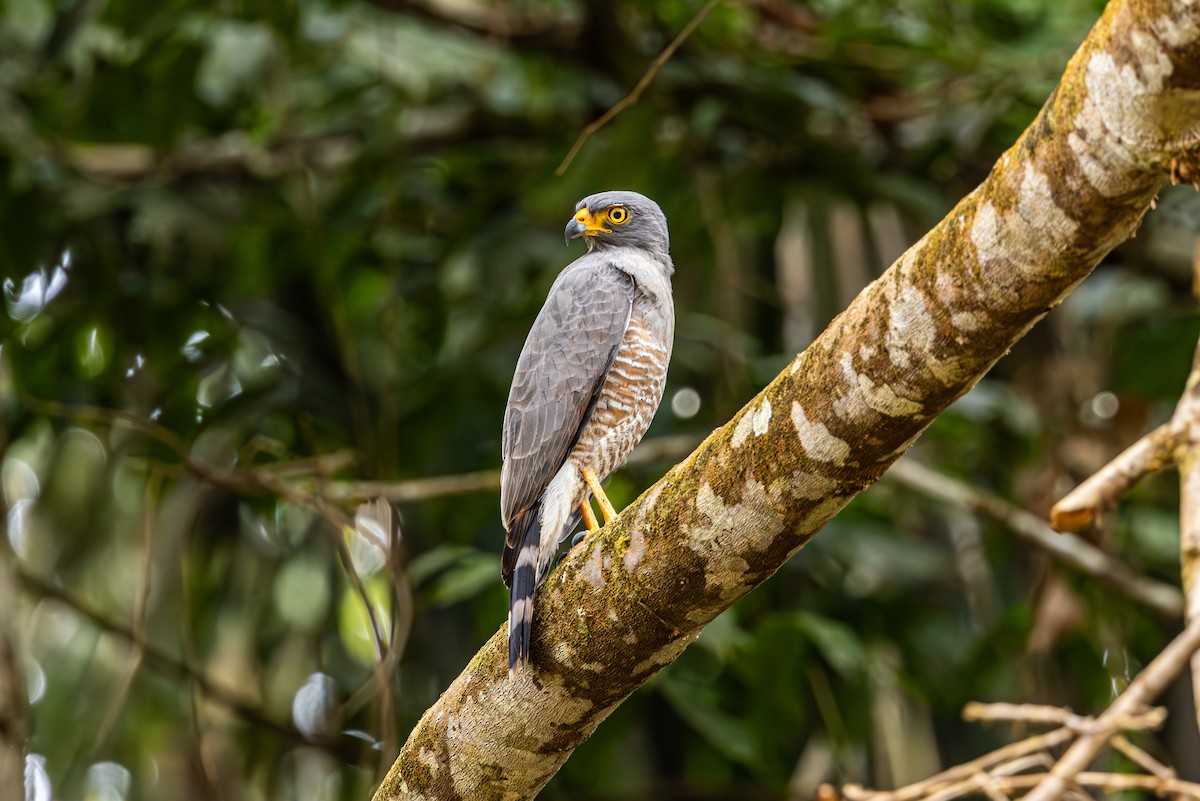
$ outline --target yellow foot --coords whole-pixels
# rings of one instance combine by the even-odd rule
[[[595,533],[599,528],[599,524],[588,500],[586,498],[580,505],[579,509],[581,510],[583,520],[587,528],[588,534]]]
[[[596,499],[600,507],[605,524],[611,522],[618,514],[604,492],[594,471],[587,469],[583,469],[581,473],[587,485]]]

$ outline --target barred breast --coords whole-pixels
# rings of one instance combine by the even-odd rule
[[[602,479],[620,467],[648,429],[663,395],[671,347],[671,337],[655,336],[654,320],[657,316],[648,302],[635,301],[629,325],[617,350],[592,414],[571,454],[571,459],[582,468],[591,468]]]

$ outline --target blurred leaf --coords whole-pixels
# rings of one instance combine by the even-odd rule
[[[414,587],[420,587],[430,580],[439,573],[459,563],[479,557],[483,552],[471,546],[444,544],[435,547],[413,558],[408,567],[408,576]]]
[[[825,660],[844,677],[851,678],[860,675],[866,666],[866,648],[856,632],[844,623],[812,613],[801,611],[782,617],[792,623],[798,632],[810,641]]]
[[[733,761],[754,768],[761,768],[761,758],[754,733],[747,722],[738,716],[726,713],[715,707],[716,697],[710,692],[704,692],[681,681],[674,680],[666,674],[654,687],[667,698],[675,712],[707,740],[714,749]]]
[[[1139,504],[1130,504],[1121,511],[1121,516],[1127,520],[1129,533],[1134,545],[1147,561],[1156,566],[1176,567],[1180,560],[1179,542],[1180,532],[1179,513]]]
[[[368,612],[362,598],[350,585],[343,590],[339,610],[339,631],[344,649],[360,664],[371,666],[379,661],[377,643]],[[391,627],[392,591],[390,582],[385,576],[375,575],[363,580],[385,643],[390,639]]]
[[[430,602],[435,606],[449,606],[474,597],[485,590],[495,586],[499,576],[499,561],[495,555],[476,551],[466,554],[434,579],[427,591]]]
[[[316,630],[323,620],[329,608],[330,590],[327,566],[311,557],[298,557],[286,562],[276,577],[273,589],[275,605],[280,616],[291,625],[303,629]]]
[[[197,94],[212,105],[221,106],[229,103],[238,92],[255,87],[261,82],[272,47],[273,39],[271,29],[261,23],[247,23],[235,20],[224,20],[217,23],[208,37],[208,48],[198,70],[196,85]]]

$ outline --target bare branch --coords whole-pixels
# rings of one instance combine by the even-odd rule
[[[1200,784],[1174,779],[1164,779],[1152,776],[1096,772],[1082,772],[1076,776],[1076,785],[1095,788],[1111,793],[1115,793],[1138,789],[1150,790],[1160,797],[1170,795],[1187,798],[1200,799]],[[1016,777],[1007,783],[1015,789],[1021,786],[1034,786],[1043,776]]]
[[[100,750],[106,741],[121,712],[143,660],[146,637],[146,621],[151,585],[153,562],[153,538],[155,519],[161,487],[161,475],[151,474],[145,492],[142,514],[142,543],[143,549],[142,580],[135,600],[130,641],[131,651],[124,678],[99,728],[95,743],[94,750]]]
[[[1162,778],[1151,775],[1146,775],[1092,772],[1082,772],[1076,775],[1076,787],[1086,787],[1113,793],[1135,790],[1148,790],[1161,797],[1172,795],[1178,798],[1200,799],[1200,784],[1185,781],[1174,778]],[[978,775],[952,789],[947,787],[947,794],[930,795],[925,801],[938,801],[975,794],[984,788],[984,783],[1005,794],[1010,794],[1038,786],[1051,777],[1047,773],[1004,776],[993,774]],[[884,794],[863,797],[879,801]]]
[[[499,490],[499,470],[485,470],[476,472],[402,481],[354,481],[330,482],[321,493],[332,501],[381,497],[393,503],[410,503],[429,500],[440,497],[495,491]],[[688,454],[702,439],[693,433],[652,438],[641,443],[634,451],[627,463],[628,466],[652,464],[659,461],[677,459]]]
[[[326,496],[332,500],[359,499],[381,497],[393,503],[411,503],[440,497],[479,493],[499,490],[500,470],[484,470],[476,472],[402,481],[389,481],[377,480],[332,482],[326,489]]]
[[[107,425],[122,424],[161,443],[174,452],[190,473],[206,483],[244,494],[264,493],[274,495],[300,507],[309,509],[320,515],[329,525],[327,532],[347,578],[365,608],[378,657],[377,665],[384,662],[389,649],[389,639],[385,634],[376,609],[349,555],[343,533],[354,528],[353,522],[343,510],[323,496],[306,491],[295,482],[287,481],[269,467],[260,466],[226,471],[193,456],[189,447],[175,432],[157,423],[123,411],[87,405],[72,405],[28,397],[24,400],[31,408],[53,416],[89,420]],[[313,464],[318,473],[322,463],[319,459]],[[387,543],[377,543],[386,551]],[[295,469],[295,463],[288,463],[289,469]]]
[[[1192,367],[1183,393],[1170,420],[1138,441],[1056,504],[1051,513],[1052,524],[1059,530],[1075,530],[1089,525],[1106,510],[1114,506],[1141,477],[1178,465],[1180,480],[1180,548],[1182,580],[1186,620],[1190,622],[1200,619],[1200,342],[1194,353]],[[1200,724],[1200,653],[1193,660],[1191,672],[1196,706],[1196,719]],[[1200,263],[1196,283],[1200,287]]]
[[[1096,726],[1093,718],[1078,715],[1067,709],[1033,704],[1013,704],[999,703],[985,704],[973,702],[966,705],[963,712],[963,719],[977,721],[1018,721],[1026,723],[1042,723],[1060,725],[1079,733],[1091,731]],[[1164,707],[1155,707],[1136,712],[1114,721],[1120,730],[1146,730],[1160,728],[1168,715]]]
[[[208,699],[226,708],[247,722],[275,733],[290,741],[323,748],[350,762],[357,761],[357,749],[348,744],[312,742],[288,723],[282,723],[271,718],[254,703],[234,690],[215,683],[186,663],[170,655],[143,639],[132,629],[110,620],[63,590],[29,574],[17,572],[17,580],[22,591],[37,598],[52,600],[67,607],[102,631],[120,637],[139,649],[145,664],[166,675],[185,680],[197,688]]]
[[[1110,745],[1148,773],[1162,780],[1171,780],[1177,778],[1176,772],[1171,768],[1163,764],[1145,751],[1133,743],[1121,733],[1111,738]]]
[[[441,25],[486,38],[555,50],[567,50],[575,41],[582,26],[580,21],[562,13],[562,9],[541,4],[512,4],[439,2],[439,0],[368,0],[372,5],[386,10],[404,13]]]
[[[1047,553],[1064,564],[1088,574],[1169,618],[1183,617],[1184,603],[1182,593],[1175,587],[1140,574],[1115,557],[1078,536],[1058,533],[1039,517],[1006,501],[930,469],[910,458],[903,458],[893,465],[886,475],[886,480],[893,481],[939,501],[983,514],[1002,524],[1022,539]]]
[[[1149,705],[1185,667],[1200,647],[1200,620],[1196,620],[1166,647],[1129,685],[1096,721],[1095,730],[1078,738],[1064,754],[1044,781],[1038,784],[1026,797],[1026,801],[1054,801],[1076,782],[1079,773],[1085,770],[1099,752],[1119,730],[1120,719],[1135,714],[1142,708]]]
[[[1173,420],[1147,434],[1082,483],[1054,505],[1050,514],[1051,526],[1059,532],[1076,532],[1088,527],[1106,511],[1110,509],[1140,480],[1147,475],[1161,471],[1177,464],[1177,452],[1183,433]]]
[[[155,176],[171,179],[185,178],[197,174],[247,175],[259,178],[269,178],[305,170],[329,171],[343,167],[358,158],[361,148],[360,136],[351,133],[336,132],[314,136],[283,139],[264,147],[245,134],[232,134],[220,139],[197,141],[172,154],[160,155],[147,145],[132,143],[71,143],[57,147],[58,156],[68,167],[93,180],[107,182],[130,182]]]
[[[1198,342],[1193,358],[1192,368],[1183,394],[1172,419],[1184,432],[1186,450],[1179,460],[1180,488],[1180,543],[1181,579],[1186,601],[1186,619],[1190,622],[1200,620],[1200,342]],[[1191,674],[1196,723],[1200,724],[1200,652],[1191,659]],[[1193,272],[1194,293],[1200,301],[1200,250],[1198,250]]]
[[[1166,719],[1166,709],[1148,706],[1184,668],[1191,656],[1200,649],[1200,623],[1194,623],[1170,643],[1130,684],[1099,718],[1082,717],[1066,709],[1030,704],[968,704],[963,713],[967,720],[1011,721],[1062,726],[1047,733],[1034,735],[914,784],[892,791],[871,791],[854,784],[843,787],[843,794],[850,801],[944,801],[978,793],[1007,795],[1016,790],[1033,788],[1024,801],[1052,801],[1077,786],[1121,787],[1127,788],[1146,787],[1187,795],[1192,790],[1187,784],[1178,782],[1174,772],[1131,743],[1119,732],[1159,728]],[[1082,772],[1103,748],[1111,744],[1152,775],[1139,777],[1110,774],[1086,774]],[[1057,764],[1050,759],[1049,750],[1075,739]],[[1017,775],[1036,767],[1050,768],[1049,772],[1032,775]]]
[[[857,784],[849,784],[842,788],[844,796],[851,801],[914,801],[925,798],[928,794],[953,786],[960,787],[973,782],[977,776],[986,771],[994,770],[997,766],[1022,762],[1028,756],[1040,753],[1070,741],[1074,733],[1065,727],[1012,743],[974,760],[957,765],[920,782],[894,791],[878,791],[868,790]]]

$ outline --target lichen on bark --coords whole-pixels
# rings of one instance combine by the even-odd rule
[[[502,627],[415,727],[375,798],[384,799],[530,799],[620,702],[682,651],[714,617],[777,570],[856,494],[876,480],[944,408],[970,389],[1024,333],[1086,277],[1103,255],[1134,232],[1164,181],[1200,174],[1200,0],[1113,1],[1070,63],[1046,106],[1016,144],[1000,158],[986,180],[864,292],[782,374],[613,522],[573,551],[539,593],[529,671],[508,680]]]

